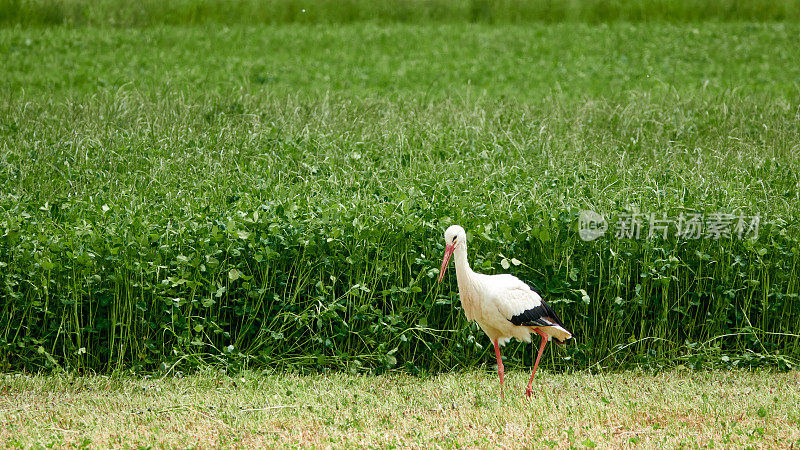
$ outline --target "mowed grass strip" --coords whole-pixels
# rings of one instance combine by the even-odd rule
[[[787,447],[800,444],[800,373],[783,373],[737,371],[729,372],[671,372],[654,375],[638,373],[556,375],[542,371],[536,383],[537,393],[530,402],[521,397],[528,373],[514,371],[507,376],[507,401],[501,401],[494,372],[472,372],[423,378],[395,375],[371,377],[344,375],[299,376],[246,374],[230,377],[209,373],[180,378],[153,379],[131,378],[6,375],[0,378],[0,440],[11,446],[65,446],[75,444],[99,446],[263,446],[306,445],[427,447],[432,446],[528,447],[659,446]]]

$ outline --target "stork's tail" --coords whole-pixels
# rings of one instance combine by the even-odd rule
[[[551,325],[553,326],[541,327],[539,328],[552,337],[557,344],[561,345],[565,345],[567,340],[572,338],[572,334],[570,332],[560,325]]]

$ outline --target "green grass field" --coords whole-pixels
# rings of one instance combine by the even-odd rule
[[[6,447],[284,447],[682,447],[765,448],[800,446],[800,230],[800,64],[800,10],[794,2],[761,0],[606,2],[411,0],[399,3],[319,1],[309,10],[301,0],[188,0],[130,3],[75,0],[0,0],[0,440]],[[471,266],[483,273],[510,272],[529,282],[553,307],[576,336],[567,346],[547,346],[533,401],[521,398],[536,346],[511,342],[505,349],[507,399],[501,402],[490,342],[462,313],[453,272],[437,285],[444,229],[455,222],[468,229]],[[667,238],[581,240],[578,213],[588,208],[612,220],[627,213],[759,216],[758,238],[679,239],[673,226]]]
[[[0,378],[0,438],[7,447],[112,447],[123,448],[160,447],[217,447],[234,448],[316,446],[327,447],[472,447],[585,448],[589,447],[674,448],[785,448],[800,445],[800,380],[797,373],[682,371],[651,375],[640,373],[554,375],[538,373],[539,392],[530,402],[521,398],[528,374],[514,371],[505,381],[510,389],[505,402],[500,400],[494,373],[469,372],[431,377],[320,375],[311,376],[242,374],[236,378],[207,373],[184,378],[53,377],[6,375]]]
[[[574,345],[546,352],[545,367],[564,369],[646,367],[796,367],[800,357],[798,279],[798,98],[800,49],[797,23],[674,23],[484,25],[470,24],[383,24],[102,28],[4,28],[0,34],[0,366],[7,370],[188,371],[209,363],[234,369],[267,367],[376,373],[391,369],[427,373],[472,367],[490,358],[488,341],[460,312],[454,279],[436,286],[444,228],[457,222],[470,231],[470,255],[474,268],[489,273],[508,271],[530,282],[561,315],[578,337]],[[612,216],[629,210],[676,215],[686,211],[756,215],[763,218],[758,240],[603,239],[584,243],[575,232],[579,209],[591,209]],[[507,351],[509,367],[529,365],[532,347],[513,344]]]

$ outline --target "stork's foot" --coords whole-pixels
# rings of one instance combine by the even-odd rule
[[[525,395],[526,399],[530,399],[532,394],[532,390],[530,388],[526,388]]]

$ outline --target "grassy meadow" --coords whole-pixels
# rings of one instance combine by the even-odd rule
[[[617,448],[787,448],[800,445],[800,385],[797,372],[777,374],[759,371],[691,372],[589,374],[537,374],[540,391],[530,401],[522,399],[527,374],[515,371],[505,380],[509,389],[505,402],[500,400],[495,374],[470,372],[416,378],[404,375],[358,376],[340,374],[307,376],[257,375],[248,372],[232,377],[208,372],[181,378],[153,378],[4,375],[0,380],[0,438],[8,447],[61,448],[113,447],[118,448],[181,447],[253,448],[314,447],[571,448],[612,447]]]
[[[798,279],[798,140],[800,24],[737,22],[684,23],[412,24],[391,23],[171,26],[129,28],[8,26],[0,31],[0,369],[184,373],[209,364],[234,370],[267,368],[303,372],[377,373],[396,369],[420,375],[491,364],[491,347],[480,329],[467,323],[459,306],[454,275],[436,285],[444,228],[455,222],[468,229],[472,267],[485,273],[510,272],[531,283],[575,331],[575,344],[545,352],[543,366],[551,369],[696,368],[796,367],[800,358]],[[582,208],[614,216],[630,210],[678,216],[681,212],[739,213],[762,218],[758,239],[579,239],[575,223]],[[529,365],[535,346],[509,345],[506,368]]]

